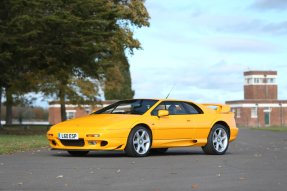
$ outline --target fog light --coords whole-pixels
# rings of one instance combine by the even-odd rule
[[[101,135],[97,134],[90,134],[86,135],[86,137],[99,137]]]
[[[97,141],[88,141],[89,145],[96,145],[97,143]]]
[[[48,134],[48,137],[52,137],[54,135],[52,134]]]

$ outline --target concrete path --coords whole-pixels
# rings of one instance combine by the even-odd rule
[[[0,155],[0,190],[126,190],[148,190],[152,191],[156,190],[160,191],[175,190],[247,190],[287,190],[287,133],[274,132],[240,129],[238,137],[234,142],[230,143],[230,147],[226,154],[222,156],[217,156],[205,155],[200,148],[176,148],[170,149],[165,155],[150,155],[144,158],[135,158],[127,157],[122,151],[102,151],[90,152],[86,157],[74,157],[63,151],[52,151],[48,149],[33,150],[15,153],[10,155]]]

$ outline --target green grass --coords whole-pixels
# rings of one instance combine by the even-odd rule
[[[14,135],[4,134],[0,134],[0,154],[11,153],[16,151],[27,150],[37,148],[45,147],[49,146],[49,142],[47,139],[46,135]]]
[[[251,130],[264,130],[268,131],[283,132],[287,132],[287,126],[273,126],[269,127],[238,127],[241,128],[247,128]]]

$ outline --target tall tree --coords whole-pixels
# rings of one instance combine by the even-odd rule
[[[108,68],[115,68],[116,63],[112,61],[119,49],[128,49],[132,55],[134,48],[141,48],[138,40],[133,38],[132,26],[136,27],[149,26],[149,16],[144,4],[144,0],[37,0],[26,1],[18,0],[6,0],[10,6],[6,6],[11,19],[1,26],[0,35],[0,59],[6,62],[7,69],[4,69],[5,75],[12,76],[6,71],[16,66],[21,68],[22,74],[16,73],[18,77],[24,76],[17,87],[23,87],[21,84],[27,81],[31,83],[31,88],[38,84],[38,90],[42,90],[45,95],[55,95],[60,99],[62,120],[64,121],[66,117],[65,110],[65,102],[68,98],[71,101],[86,101],[89,97],[88,93],[75,94],[75,90],[79,88],[80,81],[85,82],[81,84],[85,89],[89,89],[85,83],[95,87],[92,92],[97,91],[99,83],[104,80],[106,74],[114,70]],[[13,78],[9,83],[14,87],[16,83]],[[1,75],[1,79],[5,78]]]
[[[118,75],[117,84],[122,81],[121,73],[117,73],[117,69],[115,59],[119,50],[123,47],[133,53],[133,48],[141,48],[139,41],[133,38],[133,33],[129,27],[133,25],[140,27],[150,24],[147,21],[148,14],[143,5],[143,1],[109,1],[105,0],[99,1],[88,0],[86,1],[72,1],[67,4],[62,4],[56,14],[52,13],[51,17],[59,23],[52,22],[48,22],[49,27],[43,33],[52,50],[45,48],[45,58],[49,58],[43,64],[49,61],[52,66],[45,70],[45,73],[54,76],[53,83],[48,83],[54,87],[46,91],[45,95],[55,94],[60,100],[62,121],[66,120],[65,105],[65,101],[68,100],[73,103],[81,104],[87,102],[92,103],[96,100],[95,96],[97,93],[98,85],[102,82],[106,75]],[[74,81],[84,80],[90,87],[94,86],[93,91],[81,91],[86,93],[81,96],[74,89],[80,89],[85,90],[84,84],[75,84]],[[111,84],[105,82],[105,87],[110,87]],[[140,14],[144,18],[139,18]],[[57,54],[53,54],[56,49]],[[50,29],[53,28],[54,34]],[[39,37],[43,39],[44,35]],[[54,42],[50,40],[55,38]]]
[[[106,85],[104,89],[105,97],[106,100],[115,100],[132,99],[135,93],[132,89],[131,86],[130,66],[127,58],[124,51],[123,50],[118,53],[117,59],[117,63],[119,63],[114,67],[119,69],[118,70],[117,72],[109,72],[106,76],[105,83]],[[120,81],[116,78],[119,78],[121,76],[123,77],[121,81]],[[119,82],[117,83],[115,85],[115,82]],[[114,84],[112,85],[109,84]]]
[[[0,85],[0,125],[1,127],[2,115],[2,88]]]
[[[29,92],[33,91],[37,91],[36,85],[37,83],[33,78],[33,71],[34,67],[31,67],[31,60],[34,56],[35,48],[29,45],[31,40],[39,31],[35,30],[32,26],[35,25],[34,20],[29,18],[27,15],[32,14],[31,6],[29,10],[22,8],[28,5],[27,4],[33,1],[7,0],[2,0],[0,3],[0,88],[4,89],[6,100],[4,104],[6,105],[6,124],[12,123],[12,105],[25,104],[29,101],[24,95]]]

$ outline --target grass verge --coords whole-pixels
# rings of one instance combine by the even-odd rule
[[[27,150],[37,148],[45,147],[49,146],[49,142],[47,139],[46,135],[14,135],[4,134],[0,134],[0,154],[11,153],[16,151]]]
[[[269,127],[238,127],[241,128],[247,128],[251,130],[264,130],[268,131],[281,132],[287,132],[287,126],[273,126]]]

